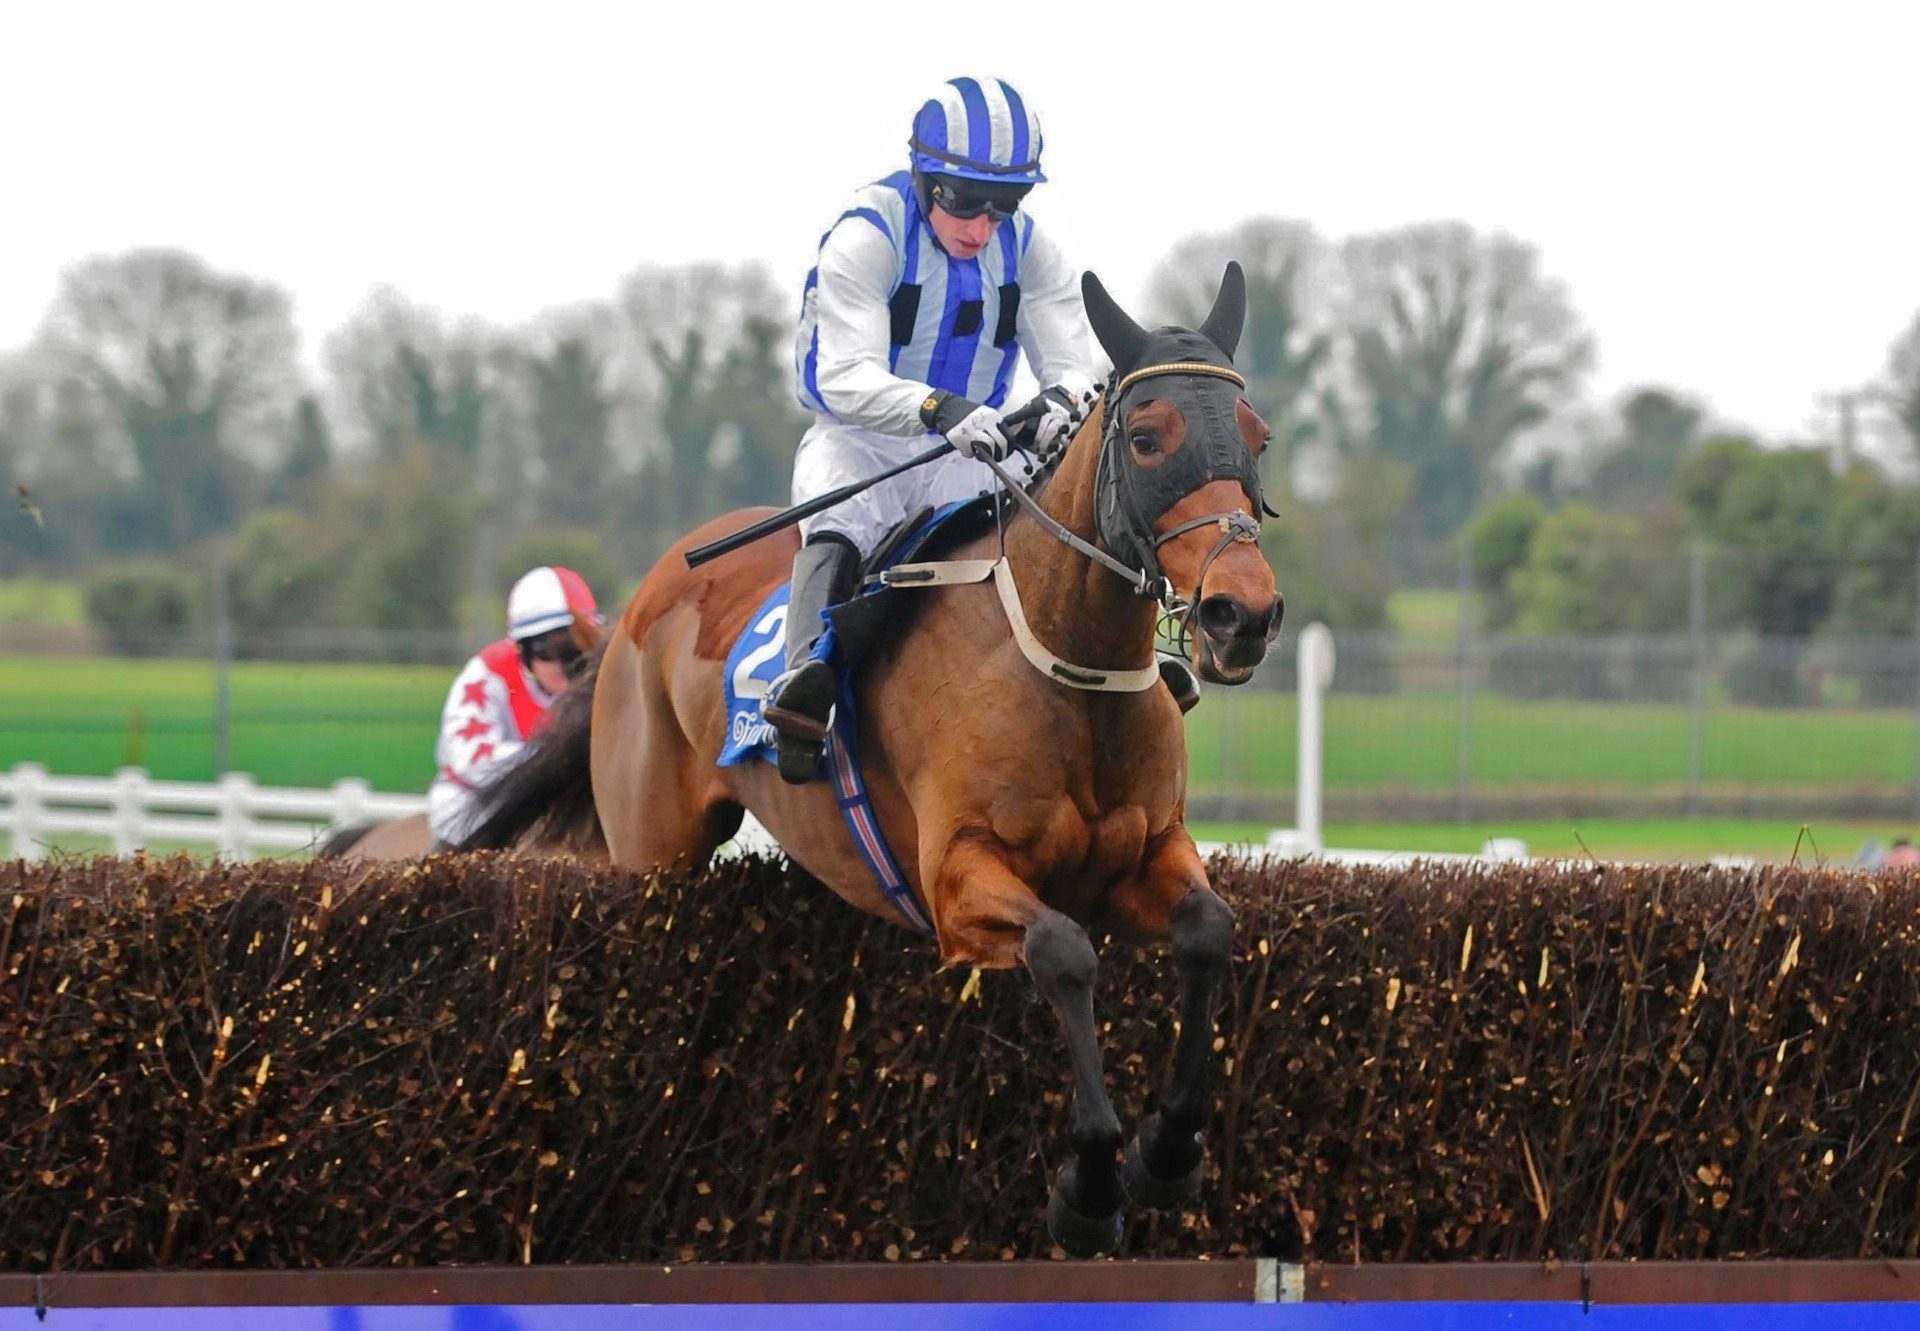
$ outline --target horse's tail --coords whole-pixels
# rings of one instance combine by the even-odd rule
[[[594,652],[581,673],[553,705],[544,728],[504,770],[476,789],[474,798],[481,815],[476,828],[455,848],[460,850],[505,849],[518,845],[573,846],[604,841],[592,791],[590,764],[590,728],[601,653]]]
[[[331,859],[343,856],[368,835],[376,824],[370,823],[360,823],[342,827],[329,834],[319,845],[315,852],[315,859]]]

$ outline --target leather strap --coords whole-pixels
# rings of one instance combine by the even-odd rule
[[[1140,692],[1150,688],[1161,679],[1157,661],[1137,670],[1105,670],[1076,665],[1062,659],[1040,643],[1027,622],[1012,571],[1004,555],[996,559],[949,560],[897,565],[868,580],[892,587],[925,587],[976,584],[992,577],[1015,640],[1025,657],[1041,674],[1070,687],[1091,691]]]

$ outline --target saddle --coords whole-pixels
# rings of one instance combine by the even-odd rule
[[[910,560],[936,557],[992,527],[998,501],[987,495],[975,499],[919,512],[896,526],[863,564],[861,593],[829,612],[830,628],[815,645],[816,656],[836,659],[844,697],[851,699],[850,681],[877,644],[909,630],[926,598],[901,594],[911,589],[881,583],[880,573]],[[783,666],[784,619],[791,585],[783,582],[767,596],[727,655],[723,679],[730,734],[718,762],[723,766],[752,761],[774,761],[774,733],[759,711],[767,687]],[[851,706],[839,708],[836,728],[853,722]]]
[[[828,612],[842,671],[857,671],[878,644],[907,631],[928,598],[911,594],[912,585],[892,586],[879,582],[880,574],[900,564],[933,561],[993,528],[997,516],[1003,521],[1013,502],[1002,494],[985,494],[939,508],[925,507],[894,526],[863,563],[861,592]]]

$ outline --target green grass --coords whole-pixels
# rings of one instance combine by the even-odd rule
[[[1591,820],[1496,822],[1469,824],[1333,824],[1326,829],[1325,843],[1337,848],[1446,853],[1476,853],[1492,837],[1515,837],[1527,843],[1530,854],[1553,857],[1695,862],[1727,854],[1766,861],[1847,864],[1868,838],[1886,845],[1896,836],[1913,835],[1916,829],[1893,822],[1821,821],[1808,826],[1769,820]],[[1263,842],[1270,829],[1262,823],[1201,823],[1193,826],[1194,836],[1204,841]],[[109,849],[105,840],[74,834],[55,837],[56,854],[99,854]],[[167,842],[150,845],[149,853],[162,856],[184,848],[205,856],[209,846]],[[301,858],[307,852],[300,850],[261,851],[262,856]],[[0,832],[0,860],[10,854],[7,836]]]
[[[85,622],[83,590],[78,582],[28,578],[0,579],[0,626],[27,624],[67,627],[77,626]]]
[[[1430,589],[1402,589],[1390,594],[1387,607],[1388,620],[1405,641],[1417,643],[1453,642],[1459,631],[1461,599],[1458,591]]]
[[[1324,831],[1324,844],[1338,848],[1473,854],[1494,836],[1524,840],[1533,856],[1687,862],[1726,854],[1780,863],[1797,857],[1800,863],[1848,863],[1868,838],[1886,845],[1896,836],[1914,836],[1920,828],[1895,821],[1820,820],[1808,825],[1776,820],[1700,819],[1612,819],[1599,818],[1508,822],[1393,824],[1330,824]],[[1265,823],[1201,823],[1192,828],[1197,838],[1216,841],[1264,841],[1269,829]]]
[[[442,667],[263,663],[239,663],[232,672],[232,767],[253,773],[262,785],[324,786],[343,776],[362,776],[377,790],[421,793],[431,778],[439,714],[454,672]],[[158,778],[207,781],[213,774],[214,671],[207,662],[0,657],[0,768],[31,759],[60,774],[105,774],[122,765],[142,765]]]
[[[438,715],[454,672],[443,667],[241,663],[232,674],[232,765],[269,785],[323,785],[352,774],[385,791],[422,792],[430,778]],[[206,780],[213,776],[213,671],[205,662],[0,657],[0,768],[30,759],[65,774],[103,774],[132,763],[168,779]],[[1475,698],[1472,773],[1476,792],[1557,790],[1570,799],[1653,792],[1677,798],[1686,776],[1687,712],[1682,705],[1524,700],[1487,694]],[[1703,768],[1709,791],[1904,793],[1914,776],[1913,718],[1906,710],[1832,707],[1794,711],[1715,705],[1707,714]],[[1335,695],[1328,704],[1325,776],[1328,794],[1387,790],[1432,794],[1454,788],[1459,700],[1449,693],[1382,696]],[[1195,794],[1282,795],[1295,781],[1295,704],[1290,694],[1213,690],[1187,720]]]
[[[1494,788],[1553,784],[1602,790],[1683,785],[1687,770],[1688,712],[1681,704],[1609,703],[1514,699],[1485,692],[1474,699],[1471,773],[1477,785]],[[1912,714],[1898,709],[1836,708],[1785,710],[1716,705],[1708,709],[1704,730],[1703,779],[1707,784],[1902,787],[1912,779],[1915,747]],[[1327,705],[1324,774],[1328,791],[1396,786],[1439,791],[1453,785],[1458,765],[1459,698],[1449,693],[1332,696]],[[1247,691],[1230,694],[1215,691],[1188,718],[1189,749],[1195,781],[1256,789],[1291,785],[1295,774],[1297,713],[1292,695]]]

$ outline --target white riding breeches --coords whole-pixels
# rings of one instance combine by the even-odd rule
[[[853,542],[863,555],[870,553],[898,522],[925,507],[937,507],[999,488],[1000,482],[986,464],[953,453],[882,482],[800,522],[803,541],[823,532],[840,534]],[[844,485],[872,476],[938,444],[938,436],[908,439],[884,435],[843,423],[817,418],[800,443],[793,470],[792,500],[796,505]],[[1001,465],[1013,475],[1025,479],[1032,464],[1030,456],[1016,451]]]

